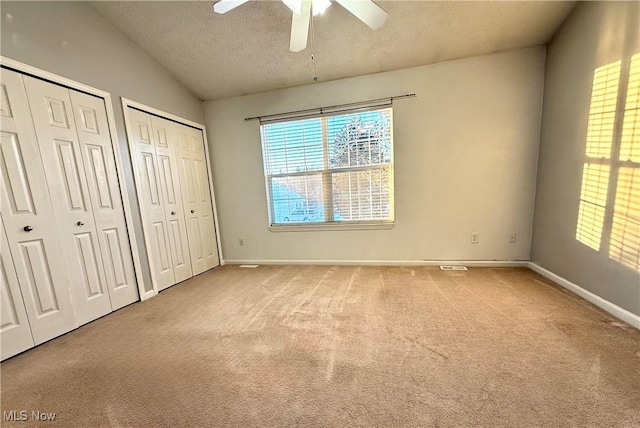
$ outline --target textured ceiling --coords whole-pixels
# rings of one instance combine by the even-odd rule
[[[376,1],[390,16],[381,30],[373,31],[335,2],[323,15],[314,18],[314,36],[315,72],[310,58],[311,48],[298,53],[288,52],[291,12],[281,1],[251,1],[223,15],[215,14],[212,9],[213,1],[159,1],[155,2],[117,1],[113,2],[92,2],[94,9],[175,76],[202,100],[209,100],[313,83],[314,74],[324,81],[421,65],[518,48],[540,45],[547,43],[574,6],[575,2],[532,1],[528,2]]]

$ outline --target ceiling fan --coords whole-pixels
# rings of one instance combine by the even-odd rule
[[[312,13],[314,16],[324,12],[331,4],[331,0],[282,0],[285,5],[293,12],[290,43],[290,51],[297,52],[306,49],[309,30],[309,24]],[[359,19],[373,30],[380,28],[385,22],[388,14],[371,0],[334,0],[339,4]],[[214,10],[216,13],[223,14],[245,3],[250,0],[220,0],[214,4]]]

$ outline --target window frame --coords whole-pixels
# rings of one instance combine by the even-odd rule
[[[276,120],[261,122],[260,130],[261,148],[266,195],[268,222],[268,229],[273,232],[336,230],[357,230],[392,229],[395,224],[394,151],[393,108],[391,104],[374,106],[309,115],[302,117],[280,118]],[[380,110],[389,110],[390,118],[389,130],[390,150],[390,163],[365,165],[330,167],[329,162],[330,155],[327,122],[328,118],[334,116],[370,112]],[[267,174],[266,154],[263,132],[263,126],[275,123],[282,123],[316,119],[322,119],[322,129],[323,169],[287,173]],[[334,208],[332,178],[334,173],[343,173],[367,171],[385,171],[389,170],[389,219],[374,220],[370,219],[354,220],[336,220],[332,217]],[[271,196],[273,178],[292,177],[316,176],[320,175],[323,186],[323,198],[324,218],[331,219],[317,222],[297,222],[277,223],[273,222],[272,216],[275,212],[275,202]]]

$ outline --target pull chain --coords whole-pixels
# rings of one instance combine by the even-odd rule
[[[318,81],[317,69],[316,68],[315,56],[314,51],[315,51],[314,40],[314,17],[312,13],[311,15],[311,58],[313,73],[313,81],[316,82]]]

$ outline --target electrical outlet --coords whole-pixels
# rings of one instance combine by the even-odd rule
[[[510,232],[508,235],[508,243],[516,243],[517,239],[517,233],[515,232]]]
[[[470,237],[470,243],[473,244],[478,244],[479,242],[479,232],[471,232]]]
[[[244,240],[245,239],[241,238],[239,240],[239,246],[244,246]]]

